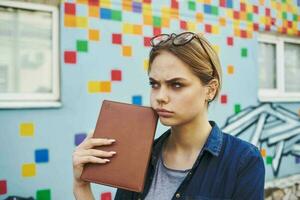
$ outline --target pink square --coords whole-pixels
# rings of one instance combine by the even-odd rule
[[[153,27],[153,35],[155,36],[161,34],[161,28],[157,27]]]
[[[76,57],[76,52],[74,51],[65,51],[64,54],[64,59],[65,63],[68,63],[75,64],[77,59],[76,60],[77,55]]]
[[[111,192],[103,192],[105,193],[101,193],[101,199],[99,200],[112,200],[112,197]]]
[[[74,3],[66,3],[65,2],[64,7],[65,14],[75,15],[76,13],[76,7]]]
[[[232,46],[233,46],[233,37],[227,37],[227,45]]]
[[[180,28],[186,30],[187,28],[187,22],[182,20],[180,20]]]
[[[205,26],[205,32],[210,33],[212,32],[212,28],[211,25],[207,24]]]
[[[151,46],[150,40],[151,42],[151,37],[144,37],[144,46],[149,47],[147,46]]]
[[[227,95],[221,95],[221,104],[226,104],[227,102]]]
[[[120,70],[111,70],[111,80],[114,81],[121,81],[122,79],[122,71]]]
[[[0,180],[0,195],[6,194],[7,192],[7,181],[5,180]]]
[[[112,34],[112,43],[115,44],[122,44],[122,35],[120,34]]]

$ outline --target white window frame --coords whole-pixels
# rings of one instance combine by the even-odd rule
[[[0,1],[0,6],[10,7],[15,8],[41,11],[50,12],[52,15],[52,67],[52,93],[45,94],[39,93],[32,94],[20,93],[0,93],[0,108],[32,108],[55,107],[61,107],[60,96],[60,88],[59,57],[59,9],[55,6],[38,4],[25,2],[13,1],[9,1]]]
[[[300,46],[300,39],[298,39],[291,37],[266,33],[259,33],[258,40],[258,42],[264,42],[274,44],[276,45],[276,88],[274,89],[265,89],[259,88],[258,91],[258,97],[261,102],[300,102],[300,92],[286,92],[285,89],[285,77],[284,71],[285,73],[284,64],[284,43],[292,43],[299,44]],[[259,69],[258,72],[259,74]]]

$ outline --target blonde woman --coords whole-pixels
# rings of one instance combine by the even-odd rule
[[[163,34],[153,37],[151,41],[152,49],[150,53],[148,74],[151,88],[151,107],[157,111],[161,123],[171,128],[156,139],[153,146],[151,159],[148,170],[144,191],[139,193],[118,189],[114,199],[131,200],[137,199],[156,200],[185,199],[199,200],[214,199],[244,199],[259,200],[264,198],[264,184],[265,170],[263,160],[258,149],[249,143],[222,132],[214,121],[208,121],[208,104],[218,96],[221,86],[221,68],[219,59],[212,46],[202,35],[191,32],[185,32],[178,34]],[[107,163],[114,153],[95,150],[91,150],[92,147],[112,144],[114,140],[93,139],[89,136],[75,150],[73,156],[74,180],[74,194],[77,200],[84,199],[84,200],[93,199],[89,183],[80,179],[84,164],[89,162],[103,164]]]

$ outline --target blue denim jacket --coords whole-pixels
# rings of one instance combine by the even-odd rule
[[[187,200],[227,200],[231,199],[252,200],[260,200],[264,199],[264,191],[265,169],[263,160],[257,147],[243,140],[222,132],[214,122],[210,121],[212,128],[211,132],[206,142],[192,168],[190,172],[181,184],[173,196],[172,200],[182,199]],[[121,189],[118,189],[114,200],[136,200],[143,199],[149,190],[153,177],[158,157],[165,139],[170,135],[170,130],[168,130],[154,142],[151,159],[146,177],[144,191],[141,193],[133,192]]]

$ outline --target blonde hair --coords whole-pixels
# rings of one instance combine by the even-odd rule
[[[148,74],[151,69],[151,65],[156,57],[163,51],[167,51],[171,53],[177,57],[182,61],[188,65],[193,73],[199,78],[203,85],[207,85],[215,78],[218,82],[218,87],[215,95],[211,101],[215,99],[219,94],[221,88],[221,84],[222,72],[220,63],[219,58],[216,52],[213,48],[209,41],[205,38],[204,38],[202,34],[197,34],[199,40],[195,38],[187,44],[178,46],[174,46],[172,43],[172,39],[156,47],[153,47],[150,53],[149,59]]]

